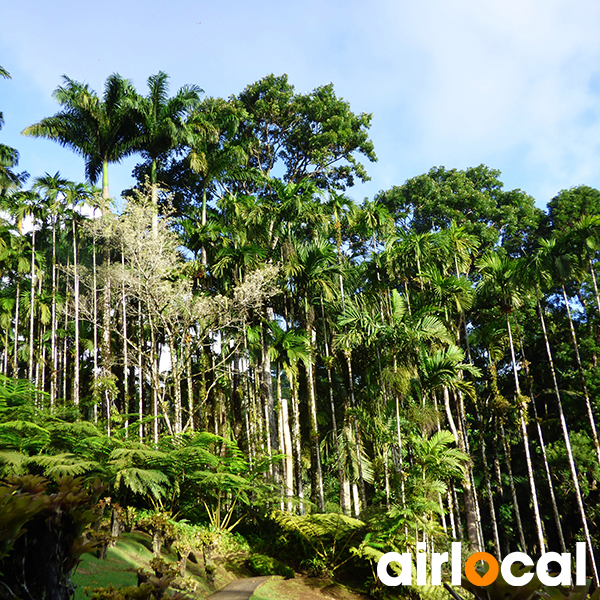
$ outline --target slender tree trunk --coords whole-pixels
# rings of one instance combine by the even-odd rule
[[[130,409],[129,386],[129,364],[127,314],[127,308],[125,288],[124,284],[122,287],[122,316],[123,338],[123,407],[124,417],[125,437],[129,438],[129,413]],[[124,256],[122,251],[121,256],[121,261],[123,270],[125,269]]]
[[[510,449],[506,437],[504,426],[502,420],[500,420],[500,429],[501,437],[504,448],[510,487],[513,506],[515,512],[515,516],[521,547],[521,551],[527,553],[527,549],[518,502],[517,497],[515,484],[512,470]]]
[[[462,479],[462,485],[464,492],[465,513],[467,526],[467,535],[472,548],[476,552],[481,551],[479,531],[478,532],[479,525],[477,521],[477,514],[473,497],[473,491],[470,478],[468,475]],[[443,391],[444,403],[446,414],[450,428],[457,441],[458,446],[460,450],[465,451],[464,442],[456,427],[450,405],[450,400],[448,388],[444,386]]]
[[[54,407],[57,392],[56,369],[56,341],[57,319],[56,308],[57,310],[57,280],[56,257],[56,224],[54,220],[52,228],[52,289],[51,312],[51,345],[50,368],[50,406]]]
[[[103,313],[102,336],[102,348],[101,352],[102,360],[102,383],[106,414],[107,424],[107,432],[110,437],[111,426],[112,390],[112,366],[111,343],[111,286],[109,274],[110,262],[110,255],[108,247],[105,247],[104,254],[104,265],[105,273],[103,291]]]
[[[302,477],[303,472],[302,465],[301,450],[300,427],[299,402],[296,376],[292,374],[290,381],[290,389],[292,409],[292,429],[294,456],[294,468],[296,479],[296,489],[297,495],[300,501],[299,508],[301,516],[305,514],[304,497],[304,491]]]
[[[534,396],[533,387],[529,371],[528,363],[525,359],[524,354],[522,349],[523,361],[526,375],[530,382],[530,401],[537,430],[545,473],[548,484],[548,488],[557,532],[562,553],[566,553],[567,551],[555,494],[548,462],[545,443],[543,433],[538,415]],[[521,348],[523,348],[523,343],[521,339]]]
[[[315,381],[312,358],[306,364],[307,385],[309,400],[309,413],[310,431],[311,451],[312,459],[311,464],[314,482],[314,493],[318,511],[324,512],[325,506],[321,460],[318,428]],[[312,316],[307,319],[309,326],[309,332],[311,343],[311,349],[316,348],[316,332],[312,324]]]
[[[193,384],[192,361],[192,357],[191,340],[187,345],[187,364],[186,368],[187,384],[187,394],[189,418],[188,421],[189,427],[191,432],[194,432],[195,428],[194,423],[194,405]]]
[[[278,421],[276,414],[273,390],[271,368],[271,361],[269,356],[267,339],[264,330],[264,323],[261,323],[262,349],[262,367],[261,380],[262,394],[265,400],[266,414],[266,424],[269,437],[269,441],[270,453],[279,454],[279,444]],[[274,481],[279,483],[280,479],[279,466],[278,462],[271,462]],[[267,322],[274,321],[273,308],[267,307],[265,317]]]
[[[336,459],[338,474],[338,479],[340,487],[340,504],[343,515],[350,515],[350,508],[347,503],[345,495],[342,492],[344,478],[340,455],[337,421],[336,416],[332,380],[330,358],[328,335],[326,324],[323,300],[322,295],[320,298],[325,352],[330,404],[330,408],[332,419],[332,425],[334,441],[336,453]]]
[[[406,508],[406,500],[403,465],[403,444],[401,432],[399,396],[396,392],[394,395],[395,399],[396,431],[397,435],[399,463],[400,478],[401,496],[402,506]],[[394,373],[397,374],[397,359],[394,354]]]
[[[549,342],[543,313],[537,289],[536,287],[536,297],[539,315],[549,364],[552,377],[554,390],[558,405],[560,423],[568,459],[571,476],[572,481],[585,539],[595,584],[597,587],[600,583],[596,562],[590,534],[579,483],[577,471],[572,450],[568,428],[564,414],[561,397],[555,371],[553,358]]]
[[[562,294],[566,309],[570,328],[577,365],[580,377],[585,400],[587,413],[589,421],[598,464],[600,465],[600,444],[598,438],[596,424],[591,405],[589,394],[579,350],[579,345],[574,327],[569,304],[564,285],[561,281]]]
[[[523,398],[521,391],[518,377],[512,332],[508,312],[506,316],[507,327],[509,338],[512,365],[516,391],[516,397],[518,406],[521,429],[523,439],[528,477],[532,498],[533,509],[540,554],[545,554],[545,547],[544,536],[539,507],[537,492],[533,470],[533,465],[531,460],[529,439],[525,419]]]
[[[76,407],[79,407],[80,395],[80,353],[79,349],[80,345],[79,315],[80,309],[79,297],[80,293],[79,285],[78,262],[77,250],[76,225],[75,217],[73,218],[72,227],[73,231],[74,277],[74,331],[75,335],[74,344],[74,369],[73,392],[73,402]]]
[[[35,271],[35,228],[32,232],[31,268],[30,308],[29,340],[28,378],[33,384],[34,349],[34,337],[35,293],[35,286],[36,282]]]
[[[362,468],[361,440],[359,434],[356,412],[354,412],[352,418],[353,431],[356,445],[360,497],[363,508],[366,508],[366,491]],[[344,353],[346,359],[348,371],[349,385],[350,399],[352,408],[356,411],[356,404],[354,392],[354,385],[352,367],[352,359],[350,350],[345,350]]]
[[[143,346],[144,342],[143,333],[143,326],[142,315],[141,300],[138,300],[138,403],[139,425],[139,435],[140,443],[142,443],[144,438],[143,417],[144,382],[143,365]]]
[[[18,352],[18,341],[19,329],[20,321],[19,323],[20,293],[20,277],[17,281],[16,291],[15,308],[15,321],[14,336],[13,365],[13,378],[16,379],[18,378],[19,369]]]
[[[99,389],[98,382],[99,373],[98,364],[98,305],[97,282],[97,263],[96,240],[95,234],[94,233],[93,242],[93,283],[92,281],[93,288],[92,292],[93,300],[93,362],[94,366],[93,387],[94,407],[93,405],[94,422],[97,426],[98,420],[98,393]]]

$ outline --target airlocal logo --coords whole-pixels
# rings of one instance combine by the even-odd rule
[[[500,572],[507,584],[514,586],[523,586],[530,582],[534,575],[533,571],[515,576],[511,570],[512,565],[519,562],[526,566],[534,566],[534,562],[526,553],[516,552],[508,554],[499,564],[496,558],[487,552],[476,552],[467,559],[464,569],[464,575],[471,584],[478,586],[487,586],[494,582]],[[378,560],[377,574],[381,582],[387,586],[412,585],[412,553],[387,552]],[[541,583],[546,586],[571,585],[571,553],[547,552],[538,560],[535,571]],[[461,585],[461,542],[451,543],[450,560],[448,552],[440,553],[432,552],[430,560],[431,585],[441,585],[441,572],[443,563],[450,563],[452,585]],[[426,544],[420,541],[417,545],[416,566],[416,585],[427,585],[427,561]],[[586,585],[586,551],[584,542],[577,542],[575,562],[576,566],[576,585]],[[388,572],[388,566],[394,562],[401,566],[401,573],[392,577]],[[475,568],[477,561],[485,561],[488,566],[487,572],[482,576]],[[558,563],[561,571],[556,575],[549,575],[548,568],[550,563]]]

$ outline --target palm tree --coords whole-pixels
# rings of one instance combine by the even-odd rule
[[[51,366],[50,389],[50,404],[53,408],[56,397],[57,387],[57,345],[56,341],[57,321],[57,284],[58,274],[57,269],[56,246],[57,223],[59,216],[60,204],[64,195],[64,191],[70,183],[57,172],[52,176],[46,173],[45,176],[36,178],[34,182],[33,189],[43,193],[51,221],[52,233],[52,271],[51,276],[52,280],[51,321],[51,349],[50,362]]]
[[[51,117],[47,117],[23,130],[24,135],[51,139],[83,156],[85,161],[85,174],[90,183],[95,183],[102,172],[102,194],[104,199],[109,199],[108,164],[120,161],[134,152],[136,148],[133,142],[136,131],[129,104],[125,100],[134,96],[135,92],[130,81],[117,74],[111,74],[106,81],[102,99],[87,85],[63,76],[64,85],[57,88],[53,95],[64,109]]]
[[[153,223],[153,231],[155,236],[157,229],[156,222],[158,211],[158,180],[157,171],[159,158],[166,156],[175,147],[185,142],[190,143],[192,133],[184,118],[199,104],[199,95],[204,91],[196,86],[183,86],[174,97],[168,98],[168,75],[160,70],[158,73],[149,77],[147,81],[149,90],[148,96],[130,95],[128,105],[132,110],[131,115],[135,122],[137,130],[133,148],[150,162],[150,178],[152,201],[156,214]]]
[[[556,258],[551,255],[555,245],[555,240],[549,240],[539,239],[539,246],[530,263],[538,313],[542,329],[548,362],[551,372],[554,392],[557,402],[562,433],[567,455],[572,482],[585,539],[592,568],[595,582],[598,583],[599,579],[594,553],[580,487],[578,474],[574,459],[567,422],[565,416],[555,368],[553,355],[548,336],[539,290],[542,282],[549,282],[552,272],[546,267],[555,265]]]
[[[478,289],[486,291],[493,295],[499,304],[501,312],[505,314],[513,374],[515,385],[515,398],[519,414],[529,482],[532,496],[532,503],[540,553],[545,554],[545,547],[544,536],[530,450],[530,446],[525,416],[525,407],[528,399],[521,393],[510,319],[510,314],[522,304],[522,297],[516,279],[517,271],[515,262],[500,258],[498,254],[487,252],[477,263],[478,270],[482,277]]]
[[[4,195],[8,190],[17,189],[23,184],[27,177],[27,173],[21,174],[17,174],[12,169],[17,166],[19,155],[16,149],[0,143],[0,196]],[[10,75],[7,70],[0,66],[0,77],[6,78],[10,79]],[[4,122],[3,113],[0,111],[0,130]]]

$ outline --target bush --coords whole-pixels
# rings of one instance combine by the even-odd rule
[[[286,579],[290,579],[296,577],[293,569],[274,558],[260,554],[253,554],[248,561],[248,567],[257,575],[265,576],[274,575],[280,575]]]
[[[11,477],[0,483],[0,599],[37,598],[48,600],[72,600],[74,588],[70,580],[71,571],[78,563],[82,553],[91,549],[93,544],[84,540],[83,533],[87,525],[97,518],[92,508],[105,488],[97,480],[90,491],[84,487],[82,480],[67,476],[58,480],[55,491],[49,492],[50,481],[42,477],[31,475]]]

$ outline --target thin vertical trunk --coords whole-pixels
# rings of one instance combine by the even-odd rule
[[[297,495],[300,501],[299,506],[300,514],[305,515],[304,496],[304,491],[302,477],[303,472],[302,465],[301,450],[300,427],[299,402],[297,384],[295,373],[291,375],[290,382],[290,390],[292,409],[292,429],[294,457],[294,468],[296,479],[296,489]]]
[[[271,372],[271,362],[268,350],[268,344],[264,329],[264,323],[261,323],[262,351],[262,359],[261,382],[262,392],[265,402],[265,422],[268,438],[269,453],[279,454],[279,444],[278,421],[276,415]],[[271,461],[271,468],[275,483],[280,481],[279,467],[279,463]],[[271,322],[274,318],[272,307],[267,307],[265,317],[267,322]]]
[[[557,401],[562,432],[568,459],[571,477],[584,533],[586,544],[596,587],[600,584],[593,548],[579,483],[577,471],[573,455],[568,428],[563,410],[561,398],[555,371],[553,358],[549,342],[543,312],[536,287],[536,297],[538,308],[538,312],[543,332],[546,350],[552,377],[554,390]]]
[[[152,229],[153,237],[157,239],[158,233],[158,195],[157,172],[157,166],[156,159],[152,159],[151,164],[151,192],[152,208],[153,212],[152,215]]]
[[[143,442],[144,435],[143,424],[143,404],[144,394],[143,390],[144,386],[143,367],[143,346],[144,342],[143,335],[143,324],[142,317],[141,300],[138,300],[138,403],[139,425],[139,436],[140,442]]]
[[[97,263],[96,240],[95,234],[94,233],[93,242],[93,253],[92,257],[93,263],[93,271],[92,284],[93,288],[92,292],[93,310],[93,363],[94,367],[93,384],[93,393],[94,403],[93,408],[94,422],[97,426],[98,420],[98,378],[99,374],[98,365],[98,306],[97,283]]]
[[[514,379],[515,380],[516,396],[518,406],[521,429],[524,447],[528,477],[532,496],[532,502],[535,522],[540,554],[545,554],[545,547],[544,536],[539,507],[537,492],[533,470],[533,466],[530,453],[530,445],[525,418],[523,401],[518,377],[512,332],[508,312],[506,318]]]
[[[203,189],[202,200],[202,206],[201,223],[203,231],[207,221],[207,196],[206,185]],[[203,243],[201,250],[201,264],[206,271],[207,265],[207,253],[205,247]]]
[[[169,335],[171,360],[171,372],[173,380],[174,396],[174,429],[176,435],[180,435],[183,429],[182,410],[182,405],[181,382],[179,375],[179,361],[176,348],[173,342],[173,338]]]
[[[395,401],[396,431],[397,435],[399,462],[400,478],[401,494],[402,506],[406,508],[406,499],[404,478],[403,465],[403,443],[401,434],[400,415],[399,397],[397,393],[394,393]],[[397,374],[397,360],[394,354],[394,373]]]
[[[579,346],[572,318],[569,304],[564,285],[561,281],[562,293],[566,308],[569,323],[578,370],[580,377],[585,400],[587,413],[589,421],[598,464],[600,465],[600,447],[595,420],[592,409],[586,381],[582,363],[579,351]]]
[[[50,406],[53,407],[55,403],[57,390],[56,387],[56,370],[55,366],[56,354],[56,341],[57,319],[56,311],[57,307],[57,302],[56,298],[57,290],[56,248],[56,222],[53,220],[52,233],[52,288],[51,311],[51,343],[50,366]]]
[[[28,378],[33,384],[34,342],[34,330],[35,286],[36,282],[35,271],[35,229],[32,229],[32,236],[31,261],[31,277],[30,300],[30,312],[29,335],[29,350],[28,373]]]
[[[505,460],[507,468],[513,506],[515,512],[515,516],[521,547],[521,551],[527,553],[527,549],[518,502],[512,469],[510,451],[505,432],[502,420],[500,420],[500,429],[501,437],[505,453]]]
[[[306,365],[306,372],[309,401],[309,411],[310,431],[311,451],[312,459],[311,463],[314,482],[314,493],[318,511],[324,512],[325,506],[321,460],[318,428],[315,381],[312,358],[311,358]],[[311,343],[311,348],[316,348],[316,332],[311,324],[309,328]]]
[[[102,300],[103,299],[102,315],[103,319],[102,328],[102,347],[101,351],[102,361],[102,383],[105,406],[107,425],[107,433],[110,437],[111,425],[112,395],[113,395],[111,382],[112,370],[111,341],[111,286],[109,274],[110,262],[110,252],[108,246],[105,246],[104,253],[104,265],[105,273]]]
[[[481,550],[480,544],[479,525],[477,519],[477,514],[473,497],[473,491],[470,478],[468,475],[462,479],[462,485],[464,492],[465,511],[467,527],[467,535],[472,548],[476,552]],[[450,405],[450,400],[448,388],[444,386],[443,390],[444,404],[449,426],[456,440],[460,450],[465,451],[464,441],[458,431],[455,424]]]
[[[129,364],[127,314],[125,287],[123,284],[122,289],[122,316],[123,338],[123,409],[124,417],[125,437],[128,438],[129,434]],[[122,252],[121,257],[122,268],[125,269],[124,256]]]
[[[363,475],[362,464],[361,442],[359,434],[358,424],[356,414],[356,404],[354,392],[354,385],[352,367],[352,359],[350,350],[345,350],[344,353],[346,359],[348,372],[350,399],[351,405],[354,410],[352,417],[352,422],[354,435],[356,446],[358,472],[359,482],[360,498],[363,508],[366,508],[366,494],[365,483]]]
[[[523,362],[526,374],[530,382],[530,401],[537,430],[545,473],[548,484],[548,488],[557,532],[562,553],[566,553],[567,551],[565,542],[559,513],[550,470],[548,462],[544,437],[537,411],[529,370],[529,364],[524,358]],[[521,339],[521,347],[523,347],[523,343]]]
[[[490,478],[490,473],[486,453],[485,441],[483,435],[481,427],[478,427],[478,432],[480,443],[483,466],[484,466],[484,475],[489,505],[490,517],[492,524],[492,530],[497,559],[502,560],[502,553],[500,543],[499,533]],[[478,409],[476,409],[476,413],[479,424],[482,422]]]
[[[323,297],[320,297],[325,352],[329,394],[333,434],[336,453],[336,459],[338,474],[338,479],[340,487],[340,504],[343,515],[350,515],[350,508],[347,503],[345,495],[342,493],[342,489],[344,478],[340,455],[337,423],[334,399],[331,371],[329,344],[324,310]]]
[[[18,346],[19,324],[19,316],[20,294],[20,277],[17,280],[16,292],[15,307],[15,318],[14,337],[13,366],[13,378],[16,379],[18,378],[19,365],[18,360]]]
[[[78,260],[77,252],[76,225],[75,216],[72,223],[73,234],[74,276],[74,331],[75,335],[74,342],[74,369],[73,392],[73,402],[76,407],[79,407],[80,393],[80,357],[79,350],[80,342],[79,319],[79,309],[80,311],[79,296],[80,292],[79,287]]]
[[[188,424],[191,432],[194,432],[194,401],[193,390],[192,367],[192,357],[191,342],[188,342],[187,347],[187,363],[186,367],[187,385],[187,394],[189,418],[188,419]]]

